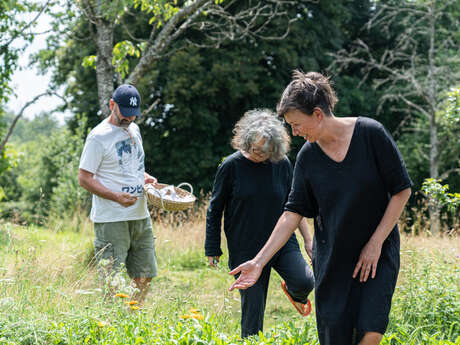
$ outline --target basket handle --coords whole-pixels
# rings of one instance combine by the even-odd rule
[[[161,194],[152,184],[148,184],[147,190],[148,189],[149,191],[149,189],[153,191],[160,199],[161,204],[162,208],[166,210],[164,204],[163,198]]]
[[[193,196],[193,189],[192,185],[186,182],[182,182],[184,183],[179,183],[181,184],[177,185],[177,188],[180,188],[181,186],[185,186],[189,187],[190,191],[190,192]]]

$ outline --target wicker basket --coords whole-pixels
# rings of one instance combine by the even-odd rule
[[[180,197],[192,197],[187,199],[187,201],[172,200],[162,197],[161,193],[157,190],[170,186],[166,184],[157,183],[155,187],[151,184],[146,184],[144,187],[144,193],[146,194],[148,203],[156,207],[160,207],[168,211],[179,211],[187,209],[193,206],[196,198],[193,194],[193,187],[188,183],[182,183],[174,187],[176,194]],[[186,186],[190,188],[190,192],[189,192],[179,187]]]

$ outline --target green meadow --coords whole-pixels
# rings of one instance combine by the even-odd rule
[[[112,279],[118,284],[111,286],[111,294],[98,279],[92,253],[92,226],[87,220],[80,224],[80,232],[71,231],[58,223],[45,227],[23,226],[7,223],[0,223],[0,344],[220,344],[318,344],[314,314],[305,318],[299,316],[280,289],[280,277],[273,271],[265,317],[264,333],[245,340],[239,339],[239,293],[227,291],[233,279],[228,273],[226,252],[217,270],[209,268],[203,253],[204,227],[203,213],[192,222],[157,218],[154,225],[159,273],[155,279],[144,307],[136,310],[136,305],[129,306],[129,298],[116,297],[115,293],[130,295],[129,278],[123,273]],[[382,344],[460,344],[460,244],[457,237],[419,237],[402,236],[401,269],[391,311],[390,324]]]

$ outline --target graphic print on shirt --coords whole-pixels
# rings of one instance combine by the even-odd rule
[[[130,171],[133,171],[134,158],[133,151],[133,146],[135,149],[137,145],[132,145],[129,139],[125,139],[116,143],[116,150],[118,159],[118,163],[120,167],[123,174],[129,174]]]
[[[119,166],[122,173],[126,175],[138,175],[140,181],[143,179],[144,167],[144,153],[140,146],[134,141],[130,139],[126,139],[118,142],[115,144],[118,161]],[[138,196],[143,194],[143,184],[137,184],[130,186],[122,186],[122,192],[126,192]]]

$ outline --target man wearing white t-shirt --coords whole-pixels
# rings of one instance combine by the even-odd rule
[[[136,88],[131,85],[121,85],[114,92],[110,101],[111,114],[92,130],[87,137],[80,161],[79,172],[79,184],[93,194],[90,218],[94,222],[95,236],[95,250],[98,259],[109,259],[114,269],[119,268],[121,263],[125,265],[129,275],[133,280],[140,292],[131,297],[142,304],[147,293],[150,282],[157,272],[152,224],[143,192],[144,183],[157,183],[156,179],[145,172],[144,161],[144,154],[139,127],[133,122],[140,114],[140,96]]]

